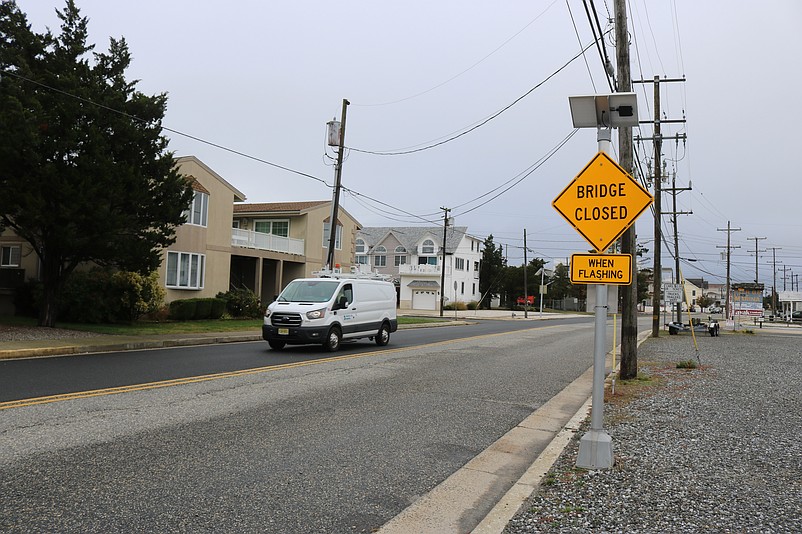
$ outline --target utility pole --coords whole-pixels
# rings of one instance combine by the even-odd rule
[[[527,273],[527,251],[526,228],[523,231],[523,236],[524,270],[523,268],[524,274],[524,318],[527,319],[528,317],[528,296]]]
[[[731,268],[731,248],[740,248],[740,245],[734,246],[731,245],[731,233],[735,231],[740,231],[742,228],[731,228],[730,221],[728,221],[727,229],[717,229],[717,231],[727,231],[727,246],[717,246],[717,248],[727,248],[726,283],[725,318],[730,319],[730,288],[731,280],[730,276]]]
[[[773,276],[772,295],[772,313],[776,316],[777,309],[776,268],[777,261],[776,258],[776,251],[782,249],[779,247],[771,247],[767,249],[772,251]]]
[[[783,291],[786,291],[786,281],[788,277],[788,272],[792,270],[793,269],[789,266],[783,266],[783,277],[782,275],[783,283]]]
[[[661,123],[683,123],[686,119],[667,120],[661,120],[660,87],[660,82],[684,82],[685,78],[673,79],[661,79],[655,75],[653,80],[634,80],[633,83],[654,83],[654,121],[642,121],[645,123],[654,122],[654,133],[651,139],[654,145],[654,217],[654,252],[653,295],[652,337],[659,337],[660,325],[660,307],[662,284],[661,246],[662,236],[661,225],[662,207],[661,203],[662,189],[662,157],[661,153],[663,138],[661,128]],[[676,139],[685,139],[685,134],[679,134],[672,137]],[[639,136],[638,140],[647,139]]]
[[[637,316],[637,261],[632,261],[631,285],[622,286],[621,353],[619,377],[624,379],[636,378],[638,369],[637,352],[637,337],[638,333]],[[614,7],[617,74],[617,89],[622,92],[631,92],[632,83],[631,79],[628,26],[626,0],[615,0]],[[633,144],[631,127],[619,127],[618,132],[619,156],[619,164],[624,171],[633,176]],[[621,240],[621,252],[636,257],[636,228],[633,224],[623,234]]]
[[[675,275],[675,282],[681,285],[683,297],[684,295],[684,281],[680,274],[680,261],[678,239],[678,226],[677,215],[684,214],[692,214],[692,211],[688,212],[677,212],[677,191],[688,191],[692,189],[691,186],[684,188],[676,188],[676,171],[674,171],[672,179],[672,188],[667,190],[672,192],[673,202],[673,211],[671,212],[673,223],[674,241]],[[681,324],[681,301],[676,303],[677,322]],[[663,214],[670,214],[664,211]]]
[[[337,162],[335,168],[335,184],[333,194],[332,206],[330,216],[330,231],[327,255],[326,265],[328,269],[333,270],[335,265],[334,260],[339,202],[341,186],[341,179],[344,150],[344,144],[346,121],[346,112],[349,101],[343,98],[342,110],[337,142],[338,150]],[[331,131],[329,143],[331,146]],[[336,124],[336,120],[329,124]]]
[[[441,207],[440,209],[444,211],[443,235],[442,250],[441,272],[440,305],[440,317],[443,317],[444,312],[445,284],[445,274],[446,252],[446,245],[448,222],[448,215],[451,210],[449,208]]]
[[[758,258],[760,252],[766,252],[766,250],[758,250],[758,241],[768,239],[765,237],[748,237],[747,240],[755,240],[755,283],[758,284],[759,282]]]
[[[653,294],[652,337],[659,337],[660,325],[660,308],[662,284],[661,245],[662,238],[661,225],[662,208],[661,198],[662,194],[661,157],[662,144],[660,116],[660,101],[659,76],[654,76],[654,83],[654,156],[655,160],[654,167],[654,246]]]

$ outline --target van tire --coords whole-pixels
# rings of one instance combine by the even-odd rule
[[[385,346],[389,343],[390,335],[390,329],[389,325],[385,321],[381,326],[375,338],[376,345],[381,346]]]
[[[328,332],[326,340],[323,344],[324,349],[329,352],[337,351],[340,347],[342,339],[342,335],[340,329],[336,326],[332,326]]]
[[[273,340],[269,340],[268,343],[272,350],[281,350],[285,347],[286,343],[282,341]]]

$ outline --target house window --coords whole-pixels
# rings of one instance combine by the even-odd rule
[[[386,255],[387,249],[383,246],[377,246],[374,251],[374,266],[379,267],[386,267]]]
[[[183,289],[202,289],[204,286],[205,268],[205,254],[177,252],[167,252],[167,264],[166,285],[168,288]]]
[[[207,225],[209,195],[206,193],[194,191],[193,199],[189,210],[185,212],[187,224],[196,225],[206,227]]]
[[[355,258],[355,263],[358,264],[368,265],[369,263],[369,259],[367,255],[357,255]]]
[[[474,264],[474,272],[478,272],[480,267],[480,263],[477,261],[475,261]]]
[[[394,265],[397,267],[401,265],[405,265],[407,257],[406,254],[406,248],[400,245],[395,248],[395,252]]]
[[[330,236],[330,222],[324,222],[323,231],[323,248],[328,248]],[[337,225],[336,229],[335,242],[335,250],[342,250],[342,225]]]
[[[255,232],[274,235],[282,237],[289,237],[289,220],[267,219],[265,220],[255,220],[254,227]]]
[[[0,248],[0,267],[19,267],[21,259],[21,247],[18,245],[5,245]]]
[[[366,245],[364,240],[360,238],[361,239],[356,239],[355,244],[355,250],[356,254],[365,254],[366,252]]]
[[[232,228],[237,229],[241,228],[240,227],[240,222],[238,219],[232,221]]]
[[[461,282],[461,291],[460,291],[462,295],[464,295],[465,285],[465,283],[463,282]]]
[[[458,270],[465,270],[465,259],[463,258],[455,258],[455,269]]]
[[[421,247],[421,253],[424,255],[430,254],[434,254],[435,250],[434,249],[434,243],[432,240],[426,239],[428,240],[424,241]]]
[[[476,284],[474,284],[476,283],[472,284],[472,295],[475,295],[476,293]]]
[[[418,264],[421,265],[436,265],[438,264],[436,256],[419,256],[418,260]]]

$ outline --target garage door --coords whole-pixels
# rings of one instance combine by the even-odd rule
[[[413,290],[412,309],[425,310],[437,310],[437,291]]]

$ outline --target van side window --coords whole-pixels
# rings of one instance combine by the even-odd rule
[[[352,284],[345,284],[341,289],[339,293],[336,301],[338,304],[344,300],[347,303],[346,306],[353,303],[353,293]]]

